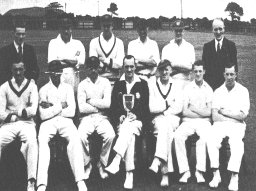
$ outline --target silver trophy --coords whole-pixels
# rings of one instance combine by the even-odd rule
[[[133,108],[134,106],[134,95],[132,94],[123,94],[123,104],[124,108],[127,112],[127,117],[129,113]]]

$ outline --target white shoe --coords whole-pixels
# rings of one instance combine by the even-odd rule
[[[119,167],[120,163],[117,163],[114,158],[112,162],[108,167],[105,168],[105,172],[106,171],[112,174],[116,174],[119,170]]]
[[[85,179],[87,180],[89,178],[92,168],[92,164],[90,163],[86,166],[85,173]]]
[[[228,187],[229,190],[232,191],[238,191],[238,180],[239,180],[237,172],[236,174],[232,173],[229,186]]]
[[[160,186],[163,187],[168,187],[169,185],[169,178],[167,174],[163,174],[162,177],[162,181],[161,179]]]
[[[126,172],[126,178],[124,184],[124,188],[127,189],[133,189],[133,172]]]
[[[44,185],[39,185],[39,188],[38,186],[37,191],[45,191],[46,190],[46,186]]]
[[[82,180],[78,182],[77,183],[78,191],[87,191],[87,187],[84,181]]]
[[[27,190],[28,191],[35,191],[35,182],[34,181],[30,182],[32,181],[28,181]]]
[[[160,164],[160,162],[158,158],[154,158],[154,159],[150,167],[149,166],[149,170],[150,170],[156,173],[158,172]]]
[[[190,171],[186,171],[183,175],[179,180],[180,183],[187,183],[188,179],[192,176],[191,175]]]
[[[195,176],[197,180],[197,183],[204,183],[205,181],[204,177],[203,176],[202,172],[201,172],[197,170],[196,169]]]
[[[217,170],[214,172],[214,176],[212,180],[209,184],[210,187],[213,188],[217,188],[221,181],[221,178],[219,170]]]
[[[104,171],[104,170],[101,163],[99,162],[98,166],[100,177],[103,179],[105,179],[109,177],[108,173]]]

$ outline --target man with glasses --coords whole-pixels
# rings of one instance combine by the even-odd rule
[[[12,78],[12,74],[11,70],[12,66],[12,63],[17,61],[18,60],[24,63],[26,69],[24,74],[26,78],[30,80],[31,79],[35,80],[35,83],[38,79],[39,75],[39,68],[37,64],[37,59],[34,47],[24,42],[25,41],[26,33],[26,27],[25,23],[21,20],[17,20],[15,23],[14,30],[13,35],[14,33],[14,41],[10,44],[1,48],[0,53],[0,85],[4,83],[6,81],[11,79]]]
[[[136,71],[139,76],[146,80],[150,79],[151,77],[155,75],[156,70],[157,66],[160,61],[159,49],[156,41],[152,40],[148,37],[148,27],[147,22],[145,19],[141,19],[137,24],[137,32],[139,36],[139,38],[131,41],[128,45],[128,54],[134,56],[136,60],[137,64]]]
[[[115,78],[119,77],[119,69],[121,69],[122,65],[122,61],[124,57],[124,46],[123,41],[115,36],[112,31],[113,29],[113,21],[111,16],[107,14],[106,14],[101,17],[101,27],[103,32],[99,35],[101,36],[95,38],[91,40],[89,48],[89,57],[93,56],[98,57],[101,63],[100,66],[101,69],[100,74],[111,79],[111,78]]]
[[[37,184],[38,188],[37,191],[45,191],[47,186],[48,180],[48,171],[50,160],[50,154],[49,141],[57,134],[64,138],[67,142],[67,153],[69,160],[74,176],[79,191],[88,191],[84,181],[85,177],[84,169],[82,145],[80,140],[78,131],[72,120],[75,114],[76,104],[75,102],[74,91],[71,85],[61,82],[62,67],[61,63],[57,62],[51,62],[48,67],[49,75],[49,82],[42,87],[39,92],[39,111],[42,122],[40,126],[38,137],[39,150],[38,163]]]
[[[119,170],[119,166],[122,159],[123,159],[125,163],[126,177],[124,185],[125,189],[133,189],[133,172],[135,168],[134,160],[135,148],[135,137],[141,135],[143,128],[147,128],[146,124],[150,121],[149,104],[149,91],[148,86],[146,81],[140,78],[135,74],[136,65],[135,58],[130,55],[126,55],[123,60],[123,65],[124,75],[119,79],[121,80],[115,82],[112,94],[111,103],[111,118],[118,135],[114,148],[116,154],[112,162],[105,170],[112,174],[116,174]],[[124,109],[131,108],[128,111]],[[132,104],[132,97],[134,98]],[[127,95],[127,101],[125,98]],[[128,103],[126,104],[126,100]]]
[[[194,80],[187,85],[184,89],[183,95],[183,107],[182,122],[176,131],[174,139],[175,143],[175,148],[179,169],[179,171],[182,176],[179,181],[182,183],[186,183],[191,176],[191,172],[189,166],[187,156],[186,146],[186,142],[187,138],[195,133],[199,136],[199,140],[196,143],[196,169],[195,176],[199,184],[205,182],[203,174],[206,170],[206,142],[210,134],[209,132],[211,129],[211,108],[213,92],[212,88],[202,79],[205,73],[204,64],[201,60],[197,60],[193,66]]]
[[[112,90],[111,85],[108,79],[102,77],[98,75],[99,70],[100,62],[98,58],[94,56],[89,57],[86,63],[86,67],[88,68],[88,77],[81,82],[78,87],[78,93],[77,98],[78,102],[79,110],[82,116],[80,124],[78,129],[82,142],[84,149],[84,164],[86,167],[86,178],[89,177],[90,172],[92,168],[90,161],[89,150],[89,142],[88,138],[93,132],[97,132],[101,137],[103,139],[103,143],[100,155],[100,160],[97,164],[101,178],[104,179],[108,177],[108,173],[104,171],[104,169],[108,163],[109,156],[112,145],[113,140],[115,137],[115,133],[112,126],[109,121],[107,114],[111,101],[111,92]]]
[[[162,51],[162,60],[166,59],[170,61],[171,63],[173,72],[172,73],[173,79],[177,79],[182,81],[183,83],[183,87],[190,82],[191,78],[190,71],[191,73],[193,62],[194,64],[195,58],[195,51],[193,45],[188,42],[183,38],[184,34],[184,29],[185,27],[183,21],[182,21],[178,19],[174,22],[173,26],[175,39],[171,40],[170,43],[165,46]]]
[[[225,28],[224,23],[222,19],[217,18],[213,20],[212,27],[213,33],[215,37],[213,40],[205,44],[204,43],[202,58],[205,64],[205,68],[206,72],[204,76],[205,81],[215,90],[223,84],[225,80],[223,74],[224,70],[228,63],[232,63],[235,67],[235,71],[238,72],[237,59],[237,50],[234,42],[231,41],[224,37]]]
[[[230,146],[230,153],[231,153],[227,168],[231,173],[231,177],[228,189],[232,191],[238,191],[238,175],[241,164],[242,159],[244,152],[244,144],[243,139],[245,134],[246,126],[245,121],[244,121],[248,114],[250,106],[250,101],[248,89],[235,81],[236,75],[235,67],[233,63],[232,63],[225,67],[224,74],[225,81],[223,85],[216,89],[213,96],[212,107],[212,114],[213,124],[207,144],[210,161],[211,168],[213,168],[213,179],[208,185],[213,188],[217,188],[221,180],[219,169],[219,151],[221,144],[223,138],[228,137],[228,141]]]

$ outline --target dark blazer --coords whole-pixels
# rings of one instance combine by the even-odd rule
[[[227,64],[231,63],[235,66],[235,70],[238,71],[237,60],[237,50],[234,42],[231,41],[224,37],[220,53],[216,52],[215,44],[215,40],[213,40],[205,44],[204,43],[202,59],[205,63],[205,66],[206,72],[204,76],[205,81],[215,90],[223,84],[225,80],[223,75],[225,67]]]
[[[12,43],[8,45],[1,48],[0,51],[0,74],[1,72],[0,79],[0,85],[11,78],[12,77],[11,68],[12,63],[18,60],[19,60],[19,56],[13,42]],[[39,68],[37,64],[37,59],[35,51],[33,47],[33,46],[24,43],[23,50],[23,61],[26,67],[25,76],[28,79],[34,79],[36,82],[39,76]]]
[[[144,129],[146,123],[147,125],[150,121],[149,100],[149,91],[147,83],[145,80],[141,79],[141,82],[136,82],[132,88],[131,90],[131,94],[135,95],[135,99],[134,108],[130,111],[136,115],[138,120],[142,121]],[[123,107],[123,94],[127,93],[126,87],[126,83],[124,80],[120,81],[119,80],[115,82],[112,93],[110,110],[110,114],[111,120],[115,128],[116,128],[119,123],[120,116],[125,115],[126,115],[126,112]]]

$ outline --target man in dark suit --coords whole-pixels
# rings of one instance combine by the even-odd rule
[[[225,30],[224,23],[222,19],[214,19],[212,25],[213,31],[215,38],[215,39],[205,44],[204,43],[202,59],[205,63],[205,68],[206,72],[204,76],[205,81],[215,90],[223,84],[225,80],[223,75],[225,67],[228,64],[233,63],[231,64],[235,66],[236,73],[238,71],[237,60],[237,50],[234,42],[231,41],[227,39],[224,35]]]
[[[110,107],[112,119],[114,125],[117,129],[118,137],[114,147],[116,153],[115,157],[112,162],[105,170],[113,174],[117,173],[119,170],[119,166],[122,158],[125,162],[126,178],[124,185],[125,189],[133,189],[133,172],[135,168],[134,163],[135,135],[140,136],[142,132],[144,127],[148,127],[145,124],[150,121],[149,102],[149,91],[148,86],[146,81],[140,78],[134,73],[136,68],[135,58],[130,55],[126,55],[123,61],[123,66],[124,74],[114,85]],[[132,96],[134,99],[134,104],[129,103],[129,99],[130,101]],[[126,105],[131,111],[126,111],[123,106]]]
[[[34,79],[36,82],[39,76],[39,68],[37,64],[37,59],[34,48],[32,46],[25,43],[24,42],[26,36],[26,32],[25,23],[23,22],[17,22],[15,23],[14,32],[14,42],[8,45],[1,48],[0,53],[0,74],[1,72],[0,79],[0,85],[4,83],[5,81],[10,80],[12,76],[11,69],[12,63],[18,61],[22,61],[25,65],[25,77],[28,79]]]

